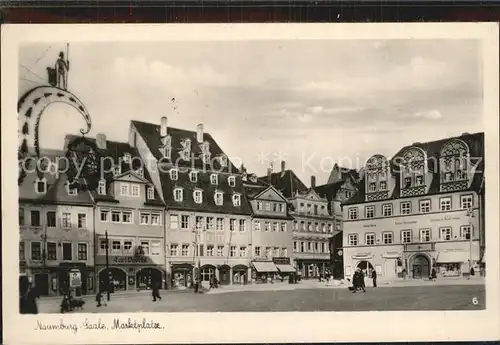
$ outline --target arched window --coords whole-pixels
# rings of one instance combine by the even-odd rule
[[[405,151],[402,157],[401,168],[401,185],[403,189],[425,185],[426,159],[426,155],[424,151],[420,148],[416,147],[411,147]]]
[[[367,193],[383,192],[388,190],[388,183],[389,169],[390,169],[388,160],[384,156],[380,155],[373,155],[367,162],[365,168],[367,172],[366,174],[367,178],[366,185],[366,189]]]
[[[441,150],[440,154],[441,182],[446,183],[456,181],[462,181],[467,179],[467,174],[469,159],[469,148],[466,143],[461,140],[453,139],[446,143]]]

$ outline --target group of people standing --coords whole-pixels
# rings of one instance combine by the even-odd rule
[[[361,291],[366,292],[365,275],[365,273],[359,267],[354,273],[352,279],[352,286],[349,286],[349,291],[356,293],[356,291]],[[373,287],[377,287],[377,272],[373,269],[371,272],[371,278],[373,282]]]

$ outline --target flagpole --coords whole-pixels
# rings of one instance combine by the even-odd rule
[[[67,44],[67,53],[66,51],[67,64],[68,68],[66,72],[66,89],[68,89],[69,73],[69,41]]]

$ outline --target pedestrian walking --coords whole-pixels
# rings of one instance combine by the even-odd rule
[[[36,299],[39,297],[36,290],[36,287],[32,287],[28,277],[22,275],[19,280],[20,294],[20,314],[38,314],[38,308]]]
[[[372,277],[373,283],[373,287],[377,287],[377,275],[376,270],[372,270]]]
[[[364,281],[365,276],[362,270],[360,270],[359,273],[359,280],[360,288],[364,291],[362,292],[366,292],[365,285],[365,279]]]
[[[162,299],[159,293],[160,283],[153,282],[155,283],[152,284],[152,293],[153,301],[156,301],[157,299],[161,300]]]
[[[436,280],[437,278],[437,273],[435,267],[433,267],[431,273],[431,278],[432,280]]]

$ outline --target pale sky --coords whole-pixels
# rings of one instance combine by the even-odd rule
[[[249,171],[264,176],[269,163],[261,158],[275,159],[275,170],[279,169],[279,160],[283,158],[305,184],[309,185],[311,175],[317,175],[317,184],[325,184],[334,161],[358,170],[372,154],[380,153],[389,157],[405,145],[459,135],[464,132],[484,131],[482,97],[482,59],[479,41],[453,40],[363,40],[257,41],[235,42],[102,43],[70,44],[70,69],[68,87],[86,106],[94,124],[89,136],[104,132],[110,140],[126,141],[130,119],[159,124],[161,116],[167,116],[169,126],[194,130],[200,122],[238,166],[241,159]],[[55,104],[48,108],[41,122],[40,143],[43,148],[62,148],[65,134],[78,134],[83,125],[83,120],[74,109],[64,104]],[[41,80],[25,68],[46,79],[46,66],[53,66],[60,50],[67,51],[65,42],[47,46],[27,46],[20,50],[20,93],[37,84]]]

